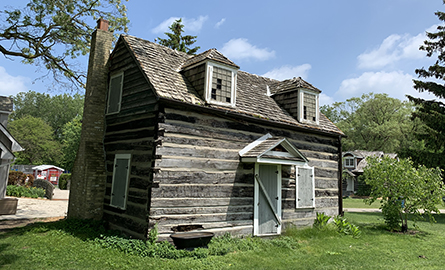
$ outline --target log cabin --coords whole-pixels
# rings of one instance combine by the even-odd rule
[[[206,230],[218,234],[229,232],[234,235],[277,235],[290,226],[307,226],[312,224],[317,212],[333,215],[341,214],[341,138],[345,135],[319,111],[319,89],[299,77],[279,81],[241,71],[239,66],[215,49],[211,49],[197,55],[190,55],[129,35],[121,35],[107,61],[105,94],[103,143],[105,166],[103,190],[102,203],[101,218],[107,221],[110,227],[137,238],[146,238],[149,231],[157,224],[160,239],[167,239],[174,232]],[[100,19],[95,42],[100,43],[99,34],[103,35],[107,28]],[[76,217],[76,203],[73,199],[69,211]]]

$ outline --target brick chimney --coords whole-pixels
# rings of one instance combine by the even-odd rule
[[[106,181],[104,147],[103,148],[104,125],[105,118],[104,114],[106,107],[106,96],[108,85],[108,61],[112,45],[113,35],[108,29],[108,21],[100,18],[97,22],[97,28],[92,35],[87,77],[83,118],[82,123],[81,140],[76,159],[74,165],[71,179],[69,204],[68,211],[68,218],[95,219],[101,219],[103,212],[103,205]]]
[[[9,114],[11,114],[13,110],[13,102],[11,98],[4,96],[0,96],[0,122],[6,129]]]

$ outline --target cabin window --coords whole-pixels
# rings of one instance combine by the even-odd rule
[[[314,167],[297,167],[296,170],[297,175],[296,180],[296,208],[314,208],[315,206],[314,171]]]
[[[123,73],[122,73],[115,75],[110,78],[109,91],[108,95],[107,114],[119,113],[121,106],[122,93],[123,77]]]
[[[209,103],[228,106],[226,105],[235,106],[235,94],[236,74],[236,70],[213,63],[208,63],[207,86],[206,97],[206,101]]]
[[[355,167],[354,164],[354,159],[353,157],[349,157],[344,159],[345,165],[345,167],[349,167],[349,168],[353,167],[351,168]]]
[[[115,156],[113,172],[112,184],[111,197],[110,205],[122,209],[126,209],[127,196],[128,184],[129,180],[130,168],[131,154],[116,154]]]
[[[317,115],[318,108],[317,103],[317,96],[309,93],[303,92],[303,119],[307,121],[318,122]]]

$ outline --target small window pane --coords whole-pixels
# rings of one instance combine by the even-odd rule
[[[109,90],[108,103],[108,108],[107,113],[115,113],[120,111],[121,99],[122,88],[123,74],[120,74],[120,75],[112,77],[110,80]]]

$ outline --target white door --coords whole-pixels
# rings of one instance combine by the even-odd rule
[[[254,233],[256,235],[279,234],[281,233],[281,165],[268,165],[256,164],[255,183],[255,194]]]

